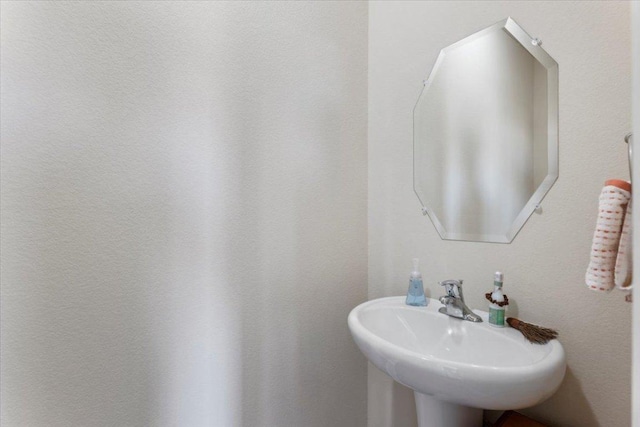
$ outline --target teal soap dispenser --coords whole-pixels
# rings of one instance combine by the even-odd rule
[[[415,258],[413,260],[413,270],[411,273],[409,287],[407,294],[406,301],[406,305],[417,306],[426,306],[428,302],[425,296],[424,291],[422,276],[420,272],[418,271],[419,259]]]

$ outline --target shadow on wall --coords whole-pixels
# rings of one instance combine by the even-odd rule
[[[375,401],[382,404],[369,409],[369,427],[417,427],[416,409],[412,390],[394,381],[386,374],[369,364],[370,391],[375,397]],[[558,393],[567,396],[572,396],[571,408],[581,408],[580,413],[575,414],[576,423],[570,427],[594,427],[607,426],[608,424],[601,424],[595,416],[582,390],[582,386],[569,367]],[[558,416],[553,414],[566,410],[566,403],[556,404],[552,396],[545,404],[544,419],[540,413],[540,406],[534,410],[523,409],[517,411],[551,427],[559,427],[552,422]],[[487,417],[494,420],[498,418],[502,411],[487,411]]]
[[[378,404],[368,408],[369,427],[417,427],[417,416],[414,395],[412,390],[396,382],[390,377],[370,363],[368,364],[369,380],[369,392]]]
[[[366,298],[366,246],[345,241],[345,237],[352,236],[355,215],[365,214],[366,202],[357,194],[366,195],[366,182],[362,180],[362,187],[343,184],[352,180],[354,152],[345,147],[352,130],[346,130],[341,124],[359,88],[334,70],[349,66],[350,56],[331,54],[332,43],[324,33],[322,19],[314,19],[301,28],[281,19],[292,4],[265,7],[254,3],[229,18],[242,22],[247,20],[261,23],[240,37],[229,34],[226,57],[231,58],[223,72],[228,74],[224,79],[237,85],[232,104],[220,110],[214,120],[224,127],[224,149],[229,155],[229,177],[234,193],[225,209],[226,226],[225,265],[232,267],[224,281],[239,298],[236,302],[241,314],[239,333],[242,337],[241,366],[241,425],[249,427],[280,425],[363,425],[366,404],[365,373],[366,363],[351,340],[346,323],[346,315],[352,306]],[[273,45],[308,38],[308,46],[293,44],[293,55],[283,56],[279,48],[273,51]],[[303,8],[328,16],[335,13],[320,4],[305,4]],[[353,376],[363,378],[358,397],[346,391],[354,388]],[[355,261],[356,269],[348,267],[353,261],[348,258],[355,247],[363,258]],[[351,271],[362,272],[363,277],[354,277]],[[265,77],[278,75],[265,85]],[[345,281],[354,284],[345,288]]]
[[[570,427],[592,427],[609,426],[608,422],[600,423],[596,417],[595,413],[591,410],[591,406],[584,393],[580,381],[574,374],[571,368],[568,365],[564,379],[559,390],[548,400],[541,406],[535,408],[535,416],[532,410],[525,410],[518,411],[552,427],[561,427],[554,424],[553,420],[558,418],[555,414],[567,411],[567,403],[570,408],[580,408],[579,411],[571,412],[575,423]],[[558,402],[557,396],[564,396],[562,402]]]

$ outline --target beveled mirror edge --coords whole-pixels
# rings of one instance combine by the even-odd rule
[[[413,121],[413,189],[421,205],[423,213],[428,217],[442,240],[466,241],[470,242],[510,244],[516,237],[557,180],[559,175],[559,65],[539,44],[532,44],[534,40],[513,18],[509,17],[486,28],[468,36],[451,45],[441,49],[428,77],[423,83],[423,87],[413,108],[413,117],[423,92],[428,89],[435,74],[446,52],[470,42],[498,28],[504,29],[547,69],[548,123],[548,171],[547,175],[518,215],[506,235],[483,235],[446,232],[443,226],[430,208],[426,206],[420,197],[416,189],[415,140],[415,117]]]
[[[445,54],[452,50],[459,48],[459,47],[474,41],[498,29],[506,28],[506,26],[509,22],[509,20],[514,21],[509,17],[499,21],[485,28],[475,32],[463,38],[452,44],[442,48],[440,52]]]
[[[432,210],[423,203],[414,187],[414,192],[416,195],[422,206],[423,215],[428,216],[439,236],[442,240],[475,242],[486,243],[510,243],[513,238],[509,239],[509,234],[491,235],[486,234],[482,235],[463,233],[456,233],[446,232],[443,226],[438,219],[437,215],[434,214]]]
[[[527,40],[531,41],[535,40],[521,28],[512,18],[507,18],[510,33],[519,36],[515,38],[539,61],[547,68],[547,108],[548,132],[547,137],[548,157],[547,161],[548,165],[547,175],[515,220],[507,235],[507,243],[511,243],[522,229],[537,207],[543,200],[559,177],[559,65],[541,46],[522,42]]]
[[[484,36],[489,33],[494,31],[497,29],[504,29],[506,25],[511,18],[506,18],[488,27],[471,34],[456,42],[441,49],[427,77],[423,83],[423,91],[429,88],[433,77],[436,73],[443,60],[444,56],[450,51]],[[414,114],[415,112],[415,105],[414,107]],[[418,98],[419,101],[420,96]]]
[[[548,69],[558,66],[557,62],[542,48],[540,44],[533,44],[534,38],[529,35],[515,20],[509,17],[505,20],[504,27],[510,35],[514,38],[533,56]]]

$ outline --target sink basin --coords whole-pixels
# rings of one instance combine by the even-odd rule
[[[371,362],[398,382],[414,390],[420,426],[482,426],[482,409],[505,410],[533,406],[550,397],[559,387],[564,376],[566,364],[564,350],[559,341],[554,340],[544,345],[531,344],[516,330],[509,327],[497,328],[489,325],[486,312],[473,310],[483,318],[483,323],[474,323],[439,313],[440,302],[429,298],[427,307],[412,307],[405,304],[405,297],[388,297],[365,302],[352,310],[348,318],[348,324],[354,340],[360,349]]]

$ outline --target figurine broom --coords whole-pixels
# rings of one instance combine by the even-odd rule
[[[507,322],[511,327],[520,331],[526,339],[535,344],[546,344],[551,340],[557,338],[558,332],[552,329],[547,328],[525,322],[515,318],[507,318]]]

